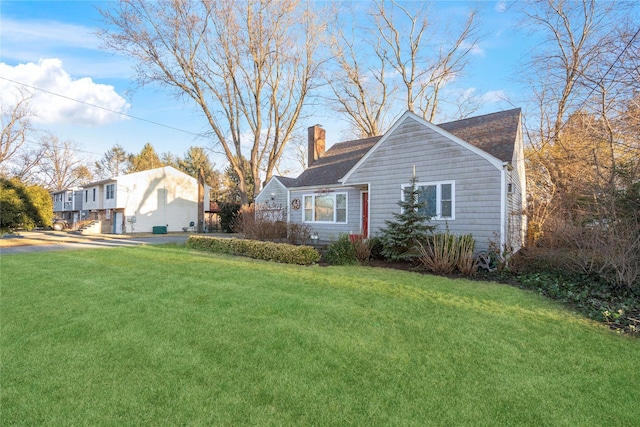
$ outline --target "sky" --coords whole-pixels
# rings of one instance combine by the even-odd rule
[[[133,60],[101,49],[101,42],[95,34],[101,18],[98,8],[109,8],[110,1],[77,0],[73,1],[23,1],[1,0],[0,5],[0,103],[8,106],[20,86],[33,92],[32,107],[37,114],[34,124],[39,128],[53,133],[61,140],[73,140],[80,149],[78,155],[96,160],[117,143],[128,152],[137,153],[149,141],[158,153],[168,152],[181,156],[192,146],[212,147],[211,142],[197,135],[207,131],[206,124],[193,105],[176,98],[171,92],[157,86],[137,88],[133,76]],[[515,78],[520,64],[534,41],[516,29],[518,17],[502,2],[481,2],[480,6],[483,38],[472,54],[472,65],[466,74],[448,88],[447,96],[465,92],[482,96],[483,106],[476,114],[484,114],[520,106],[522,90]],[[336,116],[316,111],[300,129],[320,123],[327,130],[327,148],[344,138],[347,122]],[[436,16],[445,16],[465,10],[473,3],[464,1],[435,1],[432,7]],[[224,168],[226,162],[222,154],[211,158],[219,169]]]

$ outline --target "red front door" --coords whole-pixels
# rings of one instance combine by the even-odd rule
[[[362,234],[363,238],[368,238],[368,225],[369,209],[368,196],[368,192],[363,192],[362,195],[362,209],[361,207],[362,215],[361,221],[362,225]]]

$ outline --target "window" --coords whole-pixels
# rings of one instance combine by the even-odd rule
[[[73,192],[71,191],[67,193],[67,200],[68,202],[72,202],[73,200]]]
[[[304,211],[303,216],[304,222],[326,222],[347,223],[347,193],[339,193],[337,194],[304,195]]]
[[[85,190],[85,202],[88,202],[88,190]]]
[[[95,203],[96,199],[96,190],[94,187],[93,192],[93,200]]]
[[[106,199],[114,199],[115,191],[115,184],[110,184],[106,186]]]
[[[454,202],[455,186],[453,181],[448,181],[444,182],[424,183],[417,183],[416,186],[418,190],[418,201],[427,203],[425,207],[421,208],[421,212],[429,216],[434,219],[454,219]],[[411,185],[406,184],[402,186],[402,196],[404,200],[405,189]]]

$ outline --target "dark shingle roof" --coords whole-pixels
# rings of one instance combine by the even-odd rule
[[[296,186],[297,179],[288,177],[280,176],[274,176],[281,184],[287,188],[291,188]]]
[[[521,108],[514,109],[465,119],[436,125],[459,138],[477,147],[503,161],[511,161],[513,156],[513,152],[519,125]]]
[[[300,187],[322,185],[330,185],[337,184],[338,180],[344,176],[375,144],[382,136],[368,138],[337,143],[331,147],[317,160],[300,175],[296,181],[296,186]]]
[[[436,125],[442,129],[488,153],[502,161],[512,161],[513,153],[520,120],[521,108],[509,110]],[[362,139],[336,143],[308,168],[296,179],[277,177],[287,188],[298,187],[335,185],[341,177],[347,174],[356,164],[382,137],[378,136]]]

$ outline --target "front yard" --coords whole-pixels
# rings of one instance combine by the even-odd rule
[[[640,340],[616,334],[528,291],[497,284],[444,278],[378,268],[350,267],[302,267],[192,252],[177,246],[107,249],[0,256],[1,371],[0,425],[263,425],[634,425],[640,417],[637,395],[640,382]]]

